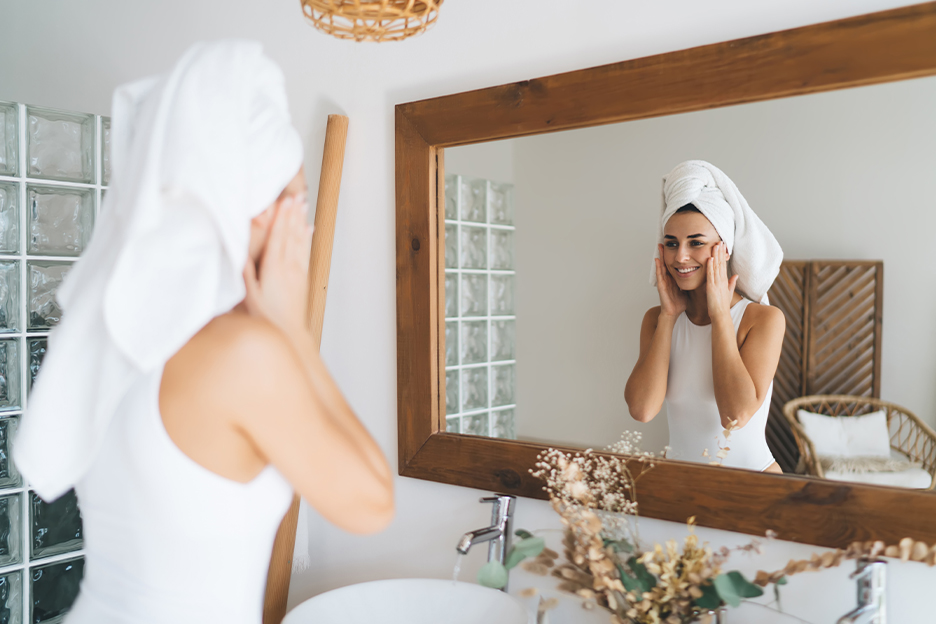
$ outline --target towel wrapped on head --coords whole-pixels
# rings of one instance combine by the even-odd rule
[[[737,187],[726,174],[710,163],[700,160],[690,160],[677,165],[663,180],[663,202],[659,230],[658,243],[662,243],[666,223],[683,205],[692,204],[709,220],[725,244],[730,255],[729,275],[738,274],[737,290],[751,300],[767,304],[767,292],[778,274],[783,256],[781,247],[770,231],[751,209]],[[651,269],[650,284],[656,287],[656,271],[654,265]]]

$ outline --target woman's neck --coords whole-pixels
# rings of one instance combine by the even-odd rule
[[[703,326],[711,324],[711,319],[708,311],[706,286],[704,283],[698,288],[691,291],[686,291],[687,301],[686,314],[689,320],[695,325]],[[738,292],[734,292],[732,297],[731,306],[733,306],[744,298]]]

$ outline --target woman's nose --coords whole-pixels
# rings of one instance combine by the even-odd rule
[[[689,249],[688,245],[680,245],[677,250],[676,260],[680,262],[684,262],[690,258]]]

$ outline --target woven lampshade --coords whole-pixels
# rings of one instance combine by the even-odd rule
[[[436,21],[442,0],[301,0],[304,14],[314,27],[328,34],[343,39],[352,39],[356,41],[399,41],[420,33]]]

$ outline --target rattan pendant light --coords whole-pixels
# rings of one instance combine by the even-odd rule
[[[304,14],[314,27],[328,34],[343,39],[352,39],[356,41],[399,41],[420,33],[436,21],[442,0],[301,0]]]

